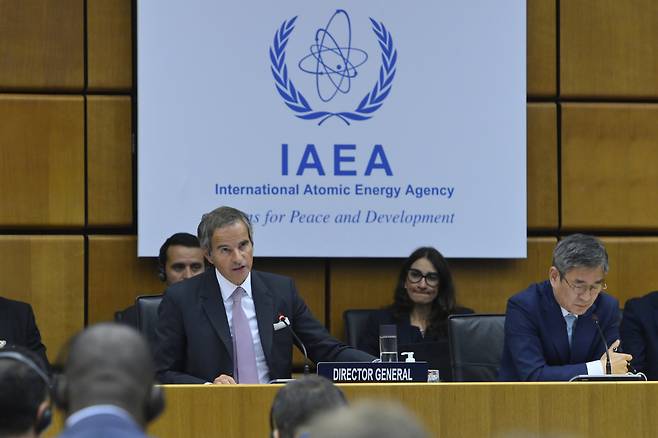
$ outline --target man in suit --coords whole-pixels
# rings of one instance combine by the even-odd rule
[[[658,380],[658,290],[639,298],[634,298],[627,301],[624,310],[621,326],[621,339],[623,350],[633,356],[632,365],[637,371],[644,372],[649,380]]]
[[[174,234],[167,239],[160,248],[158,260],[158,278],[168,286],[199,274],[205,270],[205,264],[204,253],[201,248],[197,237],[188,233],[181,232]],[[139,328],[139,324],[136,306],[132,305],[122,311],[117,312],[120,316],[120,321],[128,324],[135,328]]]
[[[216,268],[169,287],[159,308],[159,319],[157,328],[156,365],[159,379],[164,383],[266,383],[272,379],[289,378],[291,374],[293,335],[283,321],[287,321],[306,346],[310,358],[315,361],[372,361],[375,357],[349,347],[330,336],[326,329],[315,319],[297,291],[291,278],[252,270],[253,254],[253,233],[249,218],[241,211],[228,207],[221,207],[203,216],[198,228],[199,240],[208,260]]]
[[[36,438],[51,424],[51,410],[49,392],[50,381],[47,375],[46,365],[37,354],[23,347],[5,347],[0,350],[0,437],[7,438]]]
[[[0,297],[0,348],[7,346],[22,346],[32,351],[39,356],[40,360],[48,367],[48,361],[46,355],[46,348],[41,341],[40,333],[36,323],[34,314],[32,308],[29,304]]]
[[[90,327],[76,336],[70,343],[63,374],[58,376],[54,391],[54,399],[67,416],[61,438],[111,437],[124,438],[145,438],[144,427],[160,414],[164,406],[161,389],[154,386],[154,367],[150,352],[143,337],[134,329],[124,325],[112,323],[102,323]]]
[[[509,381],[553,381],[568,380],[577,375],[588,374],[603,374],[606,367],[605,346],[596,326],[598,323],[609,346],[612,373],[625,373],[632,356],[614,351],[619,344],[619,319],[618,300],[602,291],[606,289],[605,275],[608,271],[608,255],[601,241],[594,237],[581,234],[575,234],[562,239],[554,249],[552,265],[549,270],[549,280],[532,285],[527,289],[509,299],[506,314],[504,347],[499,379]]]

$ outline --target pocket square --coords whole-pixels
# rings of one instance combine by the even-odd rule
[[[4,340],[0,340],[0,349],[1,349],[6,345],[6,341]]]

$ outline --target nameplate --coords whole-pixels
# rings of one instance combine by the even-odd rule
[[[379,363],[357,362],[321,362],[317,364],[317,374],[326,378],[336,383],[364,383],[368,382],[379,383],[401,383],[420,382],[427,383],[428,377],[428,362],[399,362]]]

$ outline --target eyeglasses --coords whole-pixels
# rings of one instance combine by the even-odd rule
[[[561,276],[561,280],[562,279],[566,282],[568,286],[578,294],[584,294],[589,291],[591,293],[598,294],[603,290],[607,290],[607,283],[603,282],[599,284],[589,285],[580,285],[574,286],[567,280],[565,276]]]
[[[412,283],[417,283],[424,279],[427,285],[431,287],[436,287],[439,283],[439,277],[438,273],[434,272],[428,272],[427,274],[423,274],[421,271],[412,268],[408,270],[407,275],[407,279]]]

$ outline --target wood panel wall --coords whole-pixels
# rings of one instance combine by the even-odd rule
[[[133,114],[135,102],[133,1],[129,0],[60,0],[56,3],[37,0],[0,0],[0,295],[32,302],[51,360],[66,338],[87,323],[110,319],[115,310],[129,305],[137,294],[161,291],[153,259],[136,259],[135,162]],[[529,0],[527,4],[528,140],[528,258],[524,260],[451,260],[461,303],[482,312],[503,312],[509,295],[546,276],[552,248],[559,237],[577,231],[603,236],[611,255],[610,291],[622,301],[658,288],[658,127],[658,3],[654,0]],[[348,308],[378,307],[389,303],[401,259],[257,259],[256,267],[294,276],[313,312],[338,336],[342,336],[342,312]]]

